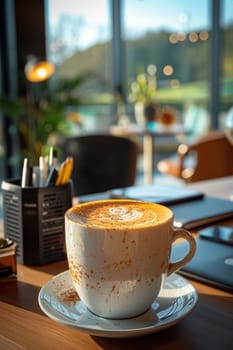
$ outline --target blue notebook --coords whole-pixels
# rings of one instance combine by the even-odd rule
[[[173,211],[175,216],[174,226],[189,229],[195,228],[204,225],[216,222],[230,218],[233,218],[233,201],[207,196],[203,196],[203,198],[194,201],[190,201],[185,203],[180,203],[175,205],[169,206]]]
[[[197,240],[197,250],[193,259],[178,272],[183,275],[213,286],[227,291],[233,293],[233,246],[222,243],[218,243],[199,238]],[[173,261],[183,256],[187,248],[187,243],[179,243],[174,245],[172,252],[171,260]]]
[[[109,192],[111,198],[124,198],[135,199],[153,202],[158,203],[165,205],[170,205],[179,203],[183,203],[188,201],[192,201],[203,198],[204,194],[198,191],[176,186],[163,185],[149,184],[151,185],[146,185],[130,186],[130,187],[114,189]]]

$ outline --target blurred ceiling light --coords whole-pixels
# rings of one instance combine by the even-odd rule
[[[150,75],[155,75],[157,70],[157,69],[156,65],[152,64],[148,65],[147,69],[147,73]]]
[[[175,44],[178,42],[178,36],[175,34],[171,34],[169,37],[169,39],[170,43]]]
[[[40,60],[34,56],[29,56],[29,57],[25,66],[25,75],[28,81],[35,83],[43,82],[44,81],[50,78],[53,74],[55,70],[55,66],[50,62],[45,60]]]
[[[170,65],[166,65],[165,67],[164,65],[163,71],[164,75],[169,76],[173,74],[174,70],[172,66]]]
[[[186,38],[186,33],[185,32],[182,32],[178,33],[178,40],[180,41],[184,41]]]
[[[209,36],[208,32],[206,31],[201,31],[199,34],[200,41],[201,40],[207,40]]]
[[[195,32],[191,32],[189,35],[189,41],[193,43],[198,41],[198,34]]]

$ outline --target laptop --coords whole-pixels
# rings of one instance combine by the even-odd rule
[[[233,293],[233,246],[222,243],[213,242],[206,239],[198,238],[197,241],[197,250],[193,259],[180,270],[179,271],[180,274],[191,278],[196,280],[213,286],[227,291]],[[187,242],[174,244],[172,251],[171,261],[175,261],[180,257],[182,257],[187,249]]]

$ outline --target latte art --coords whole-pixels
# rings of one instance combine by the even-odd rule
[[[109,210],[109,214],[110,215],[106,216],[106,213],[100,213],[100,217],[105,220],[107,221],[111,220],[120,221],[127,221],[134,220],[134,219],[142,217],[142,213],[134,209],[131,210],[127,207],[120,206],[118,207],[110,207]]]
[[[157,204],[140,201],[126,200],[109,200],[106,201],[87,203],[79,205],[71,209],[68,213],[69,219],[82,225],[89,226],[111,228],[118,227],[122,228],[143,227],[161,223],[173,215],[168,209],[164,210],[164,208]]]

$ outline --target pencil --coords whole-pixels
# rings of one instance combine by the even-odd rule
[[[72,172],[74,163],[73,157],[68,157],[66,160],[65,164],[65,168],[63,173],[62,175],[61,184],[65,184],[68,183],[71,177]]]
[[[62,163],[58,171],[58,173],[55,185],[57,186],[62,184],[62,178],[65,170],[66,164],[67,163],[63,162]]]

